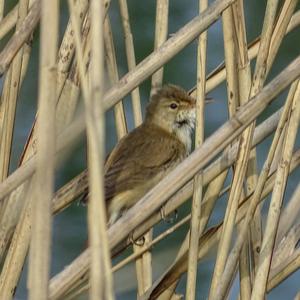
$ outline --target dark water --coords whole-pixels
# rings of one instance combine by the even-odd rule
[[[52,262],[51,267],[52,276],[60,271],[75,258],[79,255],[84,248],[86,237],[86,208],[75,204],[54,218]],[[37,104],[38,48],[39,38],[36,32],[34,40],[32,54],[27,76],[22,88],[17,109],[16,126],[14,136],[12,170],[16,168],[19,157],[34,119]],[[155,18],[155,1],[132,1],[128,1],[134,39],[137,62],[141,61],[153,51],[154,28]],[[171,60],[165,67],[164,81],[180,85],[187,89],[195,86],[196,70],[196,42],[193,42]],[[154,278],[158,278],[162,271],[172,262],[179,245],[187,230],[185,226],[156,246],[153,251],[153,257]],[[207,137],[227,120],[226,95],[226,87],[223,83],[209,95],[217,100],[206,108],[206,125],[205,132]],[[58,188],[85,168],[85,145],[83,140],[59,168],[56,175],[56,187]],[[188,1],[172,0],[170,4],[169,33],[174,33],[183,25],[197,15],[198,1]],[[286,37],[277,57],[268,80],[276,74],[300,53],[300,32],[298,28]],[[217,21],[208,31],[208,43],[207,72],[211,71],[223,60],[224,54],[221,22]],[[247,20],[247,36],[249,42],[260,34],[266,1],[246,1],[245,9]],[[118,299],[135,299],[136,293],[134,265],[121,269],[115,277],[115,284]],[[127,72],[126,60],[120,20],[116,1],[112,1],[110,12],[115,41],[120,77]],[[214,263],[214,256],[212,255],[199,265],[197,295],[197,299],[206,299]],[[292,299],[298,290],[299,271],[268,295],[268,299]],[[106,147],[108,152],[116,142],[113,114],[110,110],[107,114],[106,130],[107,134]],[[289,178],[285,199],[289,199],[299,181],[299,170]],[[16,296],[17,299],[26,299],[26,269],[25,267]],[[269,138],[263,145],[258,146],[258,163],[260,167],[266,156],[271,140]],[[223,201],[217,205],[210,224],[217,223],[223,216],[225,206]],[[262,121],[282,104],[283,96],[280,96],[258,120]],[[150,83],[148,79],[141,87],[142,105],[145,106],[149,93]],[[129,128],[133,128],[130,98],[124,100]],[[61,1],[63,12],[61,18],[62,33],[68,17],[67,12],[66,1]],[[179,292],[184,293],[186,277],[183,277],[178,287]],[[156,234],[170,226],[163,223],[155,228]],[[188,211],[188,204],[179,210],[179,217],[184,216]],[[230,299],[235,299],[239,283],[235,283]],[[299,137],[297,144],[299,146]]]

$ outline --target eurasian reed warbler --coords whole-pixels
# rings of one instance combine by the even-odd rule
[[[195,99],[188,95],[186,91],[179,87],[174,85],[165,85],[153,94],[147,107],[145,119],[143,123],[121,139],[112,151],[105,164],[105,197],[107,205],[107,212],[110,225],[115,222],[122,212],[132,206],[155,185],[185,158],[190,153],[192,141],[191,135],[195,122]]]

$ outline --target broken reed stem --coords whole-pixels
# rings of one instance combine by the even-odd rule
[[[133,37],[131,31],[127,1],[128,0],[119,0],[119,5],[122,23],[123,33],[124,31],[125,46],[128,68],[129,72],[136,68],[136,64],[135,53],[134,48]],[[133,110],[134,122],[135,126],[141,125],[142,121],[142,116],[140,98],[139,88],[137,87],[131,91],[132,104]]]
[[[200,234],[201,214],[201,208],[203,188],[203,174],[201,169],[200,171],[194,178],[194,187],[191,211],[191,217],[189,239],[189,245],[188,268],[186,288],[186,299],[191,300],[195,299],[196,295],[197,277],[197,272],[198,266],[197,262],[198,254],[198,246]],[[204,141],[204,111],[206,91],[205,89],[206,81],[206,58],[207,36],[207,32],[205,31],[199,36],[197,54],[197,90],[196,113],[195,143],[195,148],[200,147]],[[208,0],[199,0],[199,14],[208,8]]]
[[[41,4],[41,41],[40,64],[40,78],[39,101],[38,105],[39,109],[39,117],[37,133],[38,140],[37,149],[37,163],[36,176],[34,188],[32,222],[32,232],[30,248],[29,273],[29,299],[35,300],[40,299],[48,299],[48,280],[50,272],[51,239],[52,225],[51,201],[53,196],[55,159],[55,100],[56,82],[56,61],[57,53],[59,14],[58,5],[58,1],[50,1],[43,0]]]
[[[244,221],[238,233],[238,237],[232,250],[227,261],[225,269],[221,279],[222,283],[218,287],[216,294],[216,299],[221,299],[226,293],[228,289],[231,279],[234,275],[235,267],[237,263],[238,257],[244,243],[247,238],[247,234],[250,223],[256,208],[261,198],[262,192],[266,183],[268,175],[270,172],[270,170],[277,146],[285,126],[293,99],[295,91],[295,82],[292,86],[277,127],[270,149],[262,170],[258,179],[258,182],[251,201]]]
[[[300,82],[297,80],[297,85],[291,110],[291,115],[287,125],[286,135],[284,140],[282,156],[280,160],[278,169],[276,175],[275,183],[267,219],[266,228],[264,234],[257,273],[255,277],[251,299],[263,299],[265,294],[269,269],[270,267],[272,251],[274,246],[275,240],[281,209],[282,201],[286,184],[288,171],[291,159],[296,136],[298,130],[298,126],[300,114],[300,107],[299,103],[300,95]]]

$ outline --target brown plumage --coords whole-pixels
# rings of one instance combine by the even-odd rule
[[[195,100],[188,95],[184,90],[176,86],[168,85],[160,89],[152,96],[147,109],[145,121],[138,127],[121,139],[111,153],[106,162],[105,167],[105,196],[107,203],[109,222],[111,225],[116,220],[123,211],[136,203],[139,199],[187,156],[191,147],[191,132],[194,126],[195,112]]]

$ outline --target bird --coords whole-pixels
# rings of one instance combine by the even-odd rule
[[[136,203],[153,187],[160,181],[183,160],[187,157],[191,150],[192,144],[192,134],[195,124],[195,114],[196,100],[192,97],[182,88],[175,85],[167,84],[156,90],[152,95],[146,109],[145,119],[142,124],[123,137],[116,145],[106,160],[104,168],[104,188],[107,211],[108,223],[109,227],[128,209]],[[85,201],[88,196],[87,191],[84,196]]]

